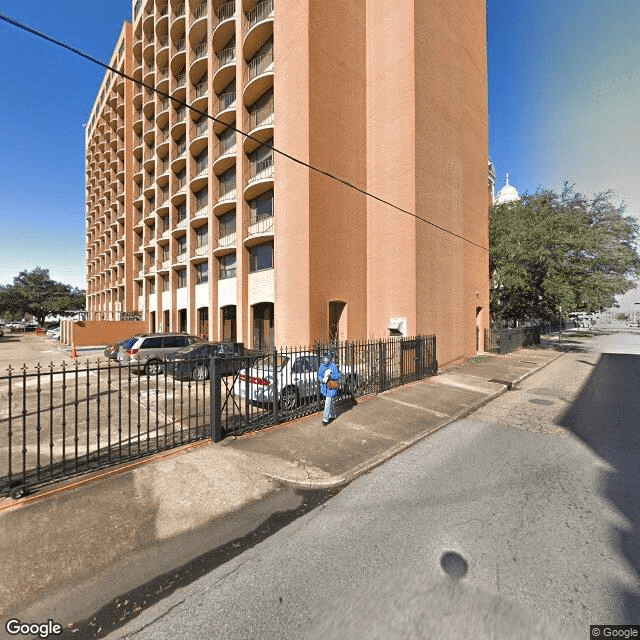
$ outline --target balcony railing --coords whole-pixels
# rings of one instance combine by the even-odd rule
[[[158,8],[158,13],[159,17],[163,17],[167,15],[168,15],[168,4],[166,4]]]
[[[185,5],[184,3],[180,3],[175,6],[174,13],[173,12],[174,18],[178,18],[179,17],[184,16],[185,10]]]
[[[207,12],[207,4],[208,3],[204,2],[194,8],[193,12],[193,16],[196,20],[204,16],[206,16]]]
[[[226,93],[219,96],[219,111],[223,111],[230,108],[234,106],[236,101],[236,91],[231,91]]]
[[[222,21],[230,19],[234,16],[235,12],[235,1],[230,1],[232,2],[227,2],[221,6],[217,13],[218,22],[222,22]]]
[[[208,217],[209,211],[209,210],[208,206],[203,206],[195,211],[194,216],[196,218],[204,218]]]
[[[197,246],[195,249],[195,255],[198,256],[206,255],[208,252],[208,244],[202,244],[204,245]]]
[[[159,48],[163,48],[168,46],[169,42],[168,34],[163,36],[159,38],[158,37],[158,42]]]
[[[273,177],[274,173],[273,158],[274,157],[270,156],[261,161],[252,163],[250,163],[248,181],[251,182],[257,180]]]
[[[221,51],[218,55],[218,63],[219,67],[235,62],[236,56],[236,50],[235,46],[229,46]]]
[[[208,47],[206,42],[202,42],[196,46],[194,50],[195,56],[195,60],[206,57],[208,52]]]
[[[207,79],[205,79],[197,84],[195,87],[195,94],[196,98],[198,98],[207,95],[208,91],[208,84]]]
[[[205,173],[208,171],[209,166],[208,155],[206,157],[199,159],[196,164],[196,168],[195,177]]]
[[[186,47],[186,42],[184,38],[177,41],[174,46],[174,50],[177,54],[178,53],[185,51]]]
[[[195,137],[199,137],[207,135],[208,131],[208,119],[203,119],[197,121],[195,125]]]
[[[248,66],[248,79],[249,81],[261,74],[272,70],[274,61],[273,50],[264,53],[251,59]]]
[[[221,156],[232,153],[236,152],[236,140],[235,134],[231,136],[226,138],[220,138],[218,146],[218,152],[219,156]]]
[[[187,73],[183,72],[176,76],[176,88],[180,88],[186,85],[186,74]]]
[[[274,123],[274,104],[270,104],[259,108],[251,110],[249,114],[249,130],[262,126]]]
[[[181,142],[183,143],[178,143],[177,148],[177,152],[176,159],[182,156],[186,153],[186,142]]]
[[[188,219],[186,217],[184,218],[178,219],[176,223],[176,228],[184,228],[186,227],[188,223]]]
[[[263,0],[257,3],[255,7],[248,13],[248,25],[249,29],[258,23],[271,17],[273,17],[274,5],[273,0]]]
[[[185,175],[182,177],[178,178],[176,182],[176,190],[179,191],[183,189],[186,185],[187,180]]]

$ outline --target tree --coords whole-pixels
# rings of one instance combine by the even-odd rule
[[[494,321],[517,320],[550,320],[557,317],[560,307],[563,313],[575,311],[597,312],[614,305],[616,295],[624,293],[636,285],[640,264],[636,243],[639,232],[638,222],[626,214],[624,204],[615,205],[611,190],[590,197],[574,192],[573,185],[566,183],[560,193],[544,188],[531,195],[524,195],[520,201],[493,206],[491,210],[490,237],[490,267],[492,279],[491,311]]]
[[[37,266],[33,271],[23,271],[15,278],[12,285],[0,286],[0,312],[12,317],[21,317],[27,313],[33,315],[39,323],[43,324],[47,315],[66,315],[72,310],[85,309],[85,292],[66,284],[52,280],[49,276],[49,270]]]

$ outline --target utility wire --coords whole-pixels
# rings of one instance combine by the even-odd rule
[[[394,209],[488,252],[488,248],[418,215],[369,192],[346,180],[329,172],[312,165],[254,137],[248,133],[224,122],[206,112],[196,108],[151,85],[144,83],[75,47],[25,24],[0,12],[0,20],[20,29],[83,58],[134,83],[171,100],[175,103],[213,121],[224,125],[248,139],[252,140],[280,155],[308,169],[324,176]]]

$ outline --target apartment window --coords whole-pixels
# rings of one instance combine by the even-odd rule
[[[221,133],[219,137],[219,155],[223,155],[231,152],[235,149],[236,143],[236,133],[233,127],[235,127],[235,123],[231,123],[233,124],[230,126]]]
[[[179,222],[183,221],[187,219],[187,207],[186,202],[177,206],[177,210],[178,216],[177,221]]]
[[[219,279],[225,279],[232,278],[236,277],[236,253],[221,256],[219,259],[220,270],[219,273]]]
[[[176,174],[177,180],[177,189],[179,190],[183,188],[186,184],[186,168],[183,168],[181,171]]]
[[[250,224],[254,224],[264,219],[272,217],[274,213],[274,191],[270,190],[254,199],[249,202],[250,212]]]
[[[167,275],[163,275],[161,276],[162,280],[162,291],[168,291],[169,289],[169,276]]]
[[[167,215],[160,219],[161,227],[161,232],[163,233],[167,231],[169,231],[170,223],[169,216]]]
[[[235,210],[226,213],[219,217],[219,231],[220,239],[230,235],[236,231],[236,215]]]
[[[203,225],[205,226],[200,227],[195,230],[196,242],[196,248],[206,247],[208,244],[208,225]]]
[[[249,254],[249,269],[251,273],[263,270],[272,269],[273,267],[273,242],[257,245],[251,248]]]
[[[177,288],[183,288],[187,286],[187,274],[186,269],[182,269],[178,271],[177,272]]]
[[[221,197],[228,194],[235,189],[236,185],[236,170],[234,166],[219,176],[219,197]]]
[[[161,245],[162,255],[162,261],[165,262],[170,260],[170,254],[169,245],[167,244],[162,246]]]
[[[187,240],[186,235],[182,235],[184,236],[179,236],[177,239],[177,254],[180,255],[185,254],[187,250]]]
[[[137,288],[137,294],[138,296],[142,296],[144,292],[143,284],[141,283],[137,283],[136,290]]]
[[[208,265],[207,261],[196,265],[196,284],[203,284],[208,282]]]
[[[156,290],[155,283],[155,279],[151,279],[147,281],[147,285],[148,293],[150,294],[154,294]]]
[[[196,211],[199,211],[208,206],[209,201],[208,192],[208,188],[204,187],[199,191],[195,194],[196,204]]]

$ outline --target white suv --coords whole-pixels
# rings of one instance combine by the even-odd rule
[[[197,336],[175,333],[142,334],[132,337],[119,347],[117,358],[122,365],[130,365],[134,367],[142,367],[145,374],[156,375],[163,372],[163,363],[166,357],[184,347],[200,342],[207,342]]]

